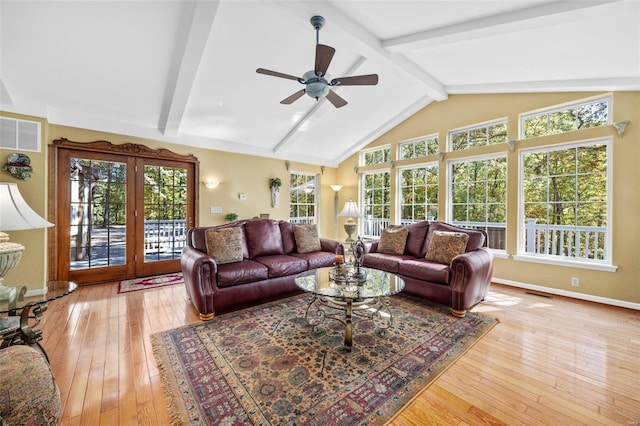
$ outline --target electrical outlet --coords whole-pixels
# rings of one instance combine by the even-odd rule
[[[222,207],[216,206],[211,206],[210,209],[210,213],[213,214],[219,214],[223,212],[223,211]]]
[[[574,287],[579,287],[580,283],[580,279],[577,277],[572,277],[571,280],[571,286]]]

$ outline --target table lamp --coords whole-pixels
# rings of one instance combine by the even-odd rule
[[[9,242],[9,236],[1,231],[7,231],[37,229],[53,226],[54,225],[41,217],[34,211],[30,207],[23,198],[18,189],[17,183],[0,182],[0,300],[9,299],[15,295],[15,288],[11,287],[5,287],[2,282],[5,275],[11,271],[19,262],[25,247],[19,244],[13,242]]]
[[[350,199],[345,205],[341,212],[336,216],[341,217],[345,217],[348,219],[344,225],[345,232],[348,234],[348,238],[345,241],[345,243],[352,243],[353,241],[352,234],[357,230],[357,225],[353,218],[361,218],[362,214],[360,213],[356,202]]]

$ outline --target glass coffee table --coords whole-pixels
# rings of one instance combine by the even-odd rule
[[[353,316],[374,320],[380,320],[379,330],[384,334],[393,322],[393,317],[390,307],[390,297],[404,290],[404,281],[400,277],[384,271],[366,268],[360,268],[366,278],[358,280],[351,277],[348,270],[343,273],[337,273],[335,267],[326,267],[307,271],[296,276],[295,281],[297,286],[308,294],[308,304],[305,316],[308,323],[315,327],[327,318],[339,321],[345,325],[344,345],[347,352],[351,352],[353,344]]]

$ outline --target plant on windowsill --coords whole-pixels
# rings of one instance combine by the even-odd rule
[[[275,177],[277,178],[270,178],[269,182],[269,186],[271,190],[272,207],[276,208],[279,207],[279,192],[280,188],[282,185],[280,178]]]
[[[232,222],[238,219],[238,215],[235,213],[229,213],[224,216],[225,221],[230,222]]]

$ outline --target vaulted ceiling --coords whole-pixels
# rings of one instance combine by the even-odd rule
[[[47,118],[51,123],[150,138],[174,143],[331,166],[337,164],[426,105],[445,100],[451,94],[640,90],[640,2],[635,0],[514,1],[374,0],[330,1],[230,1],[14,1],[0,0],[0,109]],[[329,102],[304,96],[289,106],[278,102],[302,88],[298,81],[257,74],[256,69],[261,67],[300,77],[314,67],[316,32],[308,20],[318,14],[327,20],[319,35],[320,42],[337,49],[328,71],[330,77],[378,73],[380,82],[375,86],[346,86],[334,90],[349,103],[338,110]]]

